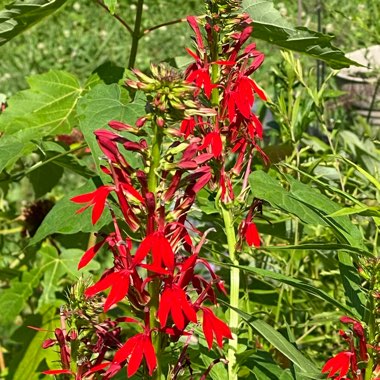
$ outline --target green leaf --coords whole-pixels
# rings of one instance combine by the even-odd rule
[[[343,52],[332,45],[331,42],[332,36],[313,31],[306,28],[295,28],[286,21],[281,15],[279,11],[275,9],[272,1],[262,0],[243,0],[242,5],[242,11],[248,13],[253,21],[253,37],[260,39],[282,48],[310,55],[315,58],[325,61],[330,66],[335,69],[339,69],[357,64],[357,63],[345,57]]]
[[[52,338],[52,333],[59,324],[59,316],[55,307],[51,307],[44,308],[41,312],[42,317],[39,315],[34,315],[28,319],[24,325],[12,335],[12,340],[19,342],[21,348],[12,359],[9,366],[9,375],[6,380],[14,380],[37,379],[40,372],[41,372],[39,367],[42,361],[44,360],[50,364],[52,362],[58,360],[59,356],[54,350],[50,349],[47,350],[42,348],[42,342],[49,338]],[[42,330],[37,332],[26,327],[26,324],[41,328]],[[26,336],[33,334],[33,336],[28,343]],[[44,368],[41,370],[46,370],[49,368]]]
[[[5,9],[0,11],[0,46],[18,35],[59,9],[67,0],[29,0],[25,1],[19,0],[13,2],[10,4],[5,6]],[[0,5],[3,6],[2,2]]]
[[[111,14],[114,14],[115,12],[116,7],[118,2],[118,0],[104,0],[104,4],[107,6],[110,11]]]
[[[234,267],[238,268],[246,273],[251,274],[267,277],[280,282],[301,290],[305,292],[321,299],[336,307],[343,312],[347,314],[357,316],[354,311],[344,305],[332,297],[322,290],[307,282],[303,280],[288,276],[275,272],[255,267],[247,266],[240,266],[229,264],[222,263],[213,261],[218,265],[223,266]]]
[[[373,257],[372,253],[364,249],[345,244],[318,243],[312,243],[308,244],[304,244],[279,246],[266,246],[261,249],[268,250],[301,250],[332,251],[344,251],[354,256],[358,256],[359,255],[369,257]]]
[[[36,244],[47,237],[56,233],[65,234],[73,234],[79,232],[92,232],[99,231],[104,226],[111,222],[111,218],[107,209],[106,209],[98,222],[93,226],[91,222],[91,217],[92,207],[79,214],[76,213],[82,206],[70,201],[73,196],[86,193],[93,191],[97,188],[96,181],[99,182],[99,178],[91,178],[85,185],[69,194],[58,202],[56,204],[44,219],[33,238],[30,240],[29,245]]]
[[[43,271],[41,267],[37,266],[30,271],[24,271],[20,279],[16,278],[11,281],[9,288],[2,289],[0,293],[0,307],[2,311],[0,314],[0,325],[4,327],[12,324],[14,320],[24,308],[28,299],[33,293],[34,289],[38,286],[40,279],[43,275]]]
[[[343,286],[345,290],[345,294],[352,309],[356,311],[357,315],[359,316],[359,320],[363,320],[364,315],[367,301],[367,298],[361,286],[362,281],[359,275],[357,268],[354,266],[352,258],[345,252],[338,252],[339,268],[342,279]]]
[[[36,147],[36,142],[47,136],[52,136],[62,133],[69,133],[76,120],[76,116],[75,109],[77,102],[83,91],[76,77],[68,73],[61,71],[51,71],[43,74],[27,78],[30,88],[19,92],[9,99],[9,106],[0,118],[0,132],[4,133],[0,141],[0,171],[7,167],[11,167],[19,158],[33,151]]]
[[[40,198],[47,193],[52,190],[53,187],[58,183],[64,172],[63,168],[58,166],[51,162],[43,166],[39,167],[35,170],[34,170],[29,174],[27,176],[32,184],[35,195],[36,198]]]
[[[55,292],[62,290],[60,284],[61,279],[77,279],[81,274],[86,273],[91,270],[97,270],[101,267],[97,262],[91,261],[84,269],[79,272],[77,269],[78,264],[84,252],[79,249],[69,249],[58,254],[57,250],[52,246],[44,245],[38,253],[42,257],[42,261],[41,265],[44,269],[44,273],[42,281],[43,291],[39,299],[39,308],[52,303],[56,299]]]
[[[223,300],[218,301],[237,312],[247,324],[290,360],[300,369],[302,376],[312,379],[317,379],[321,378],[320,370],[308,359],[292,344],[282,335],[265,321],[253,318],[248,314],[243,311],[231,306]]]
[[[124,88],[116,84],[107,85],[103,84],[99,84],[91,90],[79,101],[77,110],[80,121],[80,127],[87,143],[90,148],[100,176],[103,178],[104,174],[99,167],[99,158],[104,155],[100,149],[95,138],[94,131],[101,128],[107,128],[108,121],[116,120],[131,124],[134,124],[138,118],[145,114],[145,99],[138,95],[132,103],[126,103],[124,99],[128,99],[128,93]],[[124,152],[129,163],[134,167],[136,160],[136,155],[129,152]]]
[[[302,183],[287,175],[286,179],[290,186],[290,191],[286,190],[280,185],[279,181],[262,171],[255,171],[249,176],[249,181],[254,197],[267,201],[274,207],[279,208],[298,217],[303,223],[315,225],[321,225],[326,227],[330,227],[340,242],[357,247],[363,248],[362,237],[357,227],[351,223],[350,219],[346,216],[341,216],[333,218],[328,215],[342,208],[339,205],[332,201],[310,185]]]

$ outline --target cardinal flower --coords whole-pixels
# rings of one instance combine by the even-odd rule
[[[102,277],[97,283],[90,287],[86,289],[85,294],[87,297],[91,297],[100,292],[110,287],[112,288],[108,296],[104,305],[104,312],[106,312],[115,304],[123,299],[127,294],[129,289],[130,279],[131,270],[122,270],[109,273]]]
[[[195,323],[197,322],[197,318],[196,313],[191,303],[187,298],[185,291],[181,288],[174,284],[166,287],[162,293],[157,315],[160,322],[162,329],[166,325],[169,314],[171,314],[174,323],[178,329],[183,330],[186,324],[186,322],[191,321]]]
[[[347,351],[343,351],[338,354],[332,358],[328,360],[322,369],[322,373],[329,372],[327,378],[331,378],[336,375],[335,380],[339,380],[344,379],[348,372],[350,367],[351,356],[354,355],[352,352]]]
[[[121,362],[128,360],[127,368],[127,372],[128,378],[134,375],[140,367],[143,358],[145,358],[150,377],[152,376],[157,364],[157,360],[153,345],[151,339],[150,330],[146,329],[143,333],[140,333],[134,336],[127,340],[125,344],[117,351],[115,355],[111,366],[119,366]]]
[[[210,309],[206,307],[202,307],[203,315],[203,330],[209,349],[211,349],[214,336],[220,348],[223,346],[223,336],[229,339],[233,339],[231,332],[229,328],[222,320],[218,319]]]
[[[113,190],[114,186],[101,186],[94,191],[89,193],[76,196],[70,199],[73,203],[85,203],[87,204],[75,213],[80,213],[87,209],[88,207],[93,206],[92,215],[92,224],[96,224],[103,212],[105,207],[105,203],[109,193]]]

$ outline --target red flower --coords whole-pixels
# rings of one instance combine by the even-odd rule
[[[188,321],[197,322],[197,318],[196,313],[191,303],[187,298],[185,291],[181,288],[175,285],[171,286],[167,286],[162,293],[157,315],[161,325],[161,328],[165,327],[169,314],[171,314],[174,324],[179,328],[177,329],[183,330],[185,326],[185,316]]]
[[[203,315],[203,330],[209,349],[211,349],[214,336],[220,348],[223,346],[223,336],[229,339],[233,339],[231,332],[229,328],[222,320],[218,319],[210,309],[206,307],[202,307]]]
[[[43,371],[42,373],[46,375],[50,375],[65,374],[69,374],[74,375],[76,374],[69,370],[64,370],[60,369],[62,370],[51,370]]]
[[[79,203],[88,203],[75,213],[80,213],[87,209],[88,207],[93,206],[92,217],[92,224],[96,224],[103,212],[105,205],[106,200],[109,194],[113,190],[113,186],[101,186],[94,191],[89,193],[76,196],[70,199],[72,202]]]
[[[197,148],[200,150],[206,148],[210,146],[211,147],[211,151],[214,157],[216,158],[220,156],[222,152],[223,148],[222,140],[219,132],[212,132],[210,133],[209,133],[205,136],[203,144]]]
[[[129,359],[127,367],[127,372],[128,378],[132,376],[136,373],[140,366],[144,356],[147,365],[150,377],[152,376],[157,364],[157,360],[153,345],[151,341],[150,332],[151,331],[147,330],[142,333],[136,335],[127,340],[127,341],[116,353],[112,363],[113,366],[118,366],[119,364],[127,359]]]
[[[104,312],[106,312],[115,304],[123,299],[127,294],[129,289],[130,279],[130,270],[123,270],[116,272],[112,272],[103,277],[95,284],[86,289],[85,294],[87,297],[91,297],[100,292],[110,287],[112,288],[108,296],[104,305]]]
[[[344,378],[347,374],[349,370],[351,357],[354,353],[347,351],[343,351],[338,354],[332,358],[328,360],[322,369],[321,373],[329,372],[327,378],[331,378],[336,375],[338,376],[333,380],[340,380]]]
[[[260,237],[256,226],[255,223],[251,222],[247,222],[245,228],[244,234],[247,244],[250,246],[254,245],[256,247],[260,247],[261,243],[260,241]]]

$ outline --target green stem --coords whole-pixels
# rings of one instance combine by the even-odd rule
[[[236,364],[236,353],[238,345],[238,336],[237,336],[239,321],[239,314],[231,308],[238,308],[239,306],[240,273],[238,268],[232,267],[230,270],[230,307],[230,316],[229,325],[234,339],[230,343],[227,355],[228,361],[228,366],[229,380],[237,380],[237,375],[235,366]],[[227,210],[222,204],[221,211],[224,222],[229,254],[232,264],[239,265],[236,253],[236,237],[232,214],[231,210]]]
[[[161,148],[163,137],[163,129],[159,127],[152,121],[153,136],[150,165],[148,176],[148,190],[153,193],[156,193],[159,179],[157,172],[157,170],[160,164],[161,156]],[[159,324],[156,316],[158,308],[161,283],[157,278],[149,283],[149,291],[151,298],[149,306],[150,320],[150,328],[158,328]],[[162,367],[160,361],[162,346],[162,336],[160,332],[152,335],[152,341],[156,354],[158,358],[156,371],[155,371],[151,379],[157,380],[161,380],[163,376],[162,371]]]
[[[136,16],[132,36],[132,42],[130,54],[129,59],[128,68],[133,68],[135,64],[138,49],[138,45],[141,37],[141,28],[143,9],[144,0],[138,0],[136,12]]]

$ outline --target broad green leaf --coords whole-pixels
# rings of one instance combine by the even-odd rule
[[[362,281],[359,275],[357,268],[354,266],[352,258],[345,252],[338,252],[339,268],[342,279],[343,286],[345,290],[345,294],[348,300],[348,303],[355,312],[359,316],[359,320],[363,320],[365,310],[367,301],[366,295],[363,291],[361,284]]]
[[[91,222],[91,215],[92,209],[91,207],[80,214],[76,213],[81,207],[81,205],[71,202],[70,200],[73,196],[87,193],[95,190],[99,184],[98,182],[95,186],[95,182],[100,180],[95,178],[90,180],[83,186],[61,199],[52,209],[45,218],[36,233],[30,241],[29,246],[37,243],[49,236],[56,233],[61,234],[73,234],[79,232],[92,232],[99,231],[102,227],[111,222],[111,218],[107,209],[105,209],[103,214],[99,221],[93,226]]]
[[[99,84],[87,93],[78,103],[78,115],[80,122],[80,128],[90,148],[100,176],[104,177],[104,173],[99,168],[99,157],[104,156],[97,143],[94,133],[97,129],[106,128],[109,121],[114,120],[125,122],[133,125],[139,117],[145,115],[145,100],[138,96],[133,102],[129,103],[124,99],[128,99],[128,93],[124,88],[116,84],[107,85],[103,84]],[[128,161],[133,167],[136,160],[136,154],[129,154],[125,152]],[[128,138],[133,138],[129,134]]]
[[[253,37],[260,39],[282,48],[310,55],[315,58],[325,61],[330,66],[335,69],[339,69],[357,64],[353,61],[345,57],[343,52],[335,47],[331,44],[332,36],[309,30],[310,29],[300,27],[296,28],[291,25],[283,18],[278,10],[274,6],[272,1],[266,0],[243,0],[242,5],[242,11],[248,13],[253,21]]]
[[[24,325],[12,337],[13,340],[20,341],[21,349],[16,356],[12,358],[9,368],[10,371],[7,380],[14,380],[37,379],[41,371],[39,367],[44,359],[48,364],[58,360],[59,356],[53,349],[43,349],[42,346],[43,341],[54,336],[52,333],[59,324],[59,315],[56,308],[51,306],[42,310],[41,315],[35,315],[26,321],[28,324],[43,329],[42,331],[34,331]],[[29,334],[34,334],[29,343],[25,338]],[[41,370],[46,370],[50,368],[44,368]]]
[[[243,311],[229,305],[227,302],[220,300],[221,303],[237,312],[241,317],[249,326],[289,359],[293,364],[299,368],[303,376],[310,379],[318,379],[322,377],[317,367],[308,359],[292,344],[282,335],[265,321],[253,318],[253,317]]]
[[[350,315],[356,315],[353,311],[329,295],[321,289],[303,280],[288,276],[275,272],[255,267],[247,266],[237,266],[230,264],[215,262],[217,265],[224,266],[234,267],[238,268],[248,274],[261,275],[259,276],[267,277],[280,282],[301,290],[305,292],[321,299],[336,307],[343,312]]]
[[[19,34],[23,32],[43,19],[58,10],[67,0],[29,0],[25,1],[17,0],[11,3],[9,1],[4,4],[4,2],[0,2],[2,8],[5,4],[5,9],[0,11],[0,45],[2,45]]]
[[[76,77],[68,73],[61,71],[51,71],[43,74],[27,78],[30,88],[19,92],[9,99],[9,106],[0,118],[0,132],[4,133],[0,140],[0,171],[7,167],[11,167],[19,158],[33,151],[36,147],[36,143],[45,136],[52,136],[62,133],[68,133],[76,122],[76,117],[75,108],[78,100],[83,91]]]
[[[100,266],[97,262],[91,261],[84,269],[79,272],[77,268],[79,262],[84,252],[84,251],[77,249],[72,249],[66,250],[58,254],[58,251],[52,246],[44,245],[38,253],[42,258],[41,266],[44,268],[44,272],[42,282],[43,291],[39,298],[39,308],[53,303],[56,298],[55,296],[55,292],[62,290],[60,283],[61,279],[67,279],[69,278],[74,279],[78,278],[81,274],[86,273],[90,270],[97,270]]]
[[[228,378],[228,372],[226,367],[224,363],[219,363],[215,365],[214,365],[211,370],[207,378],[211,378],[213,380],[217,380],[224,379]],[[213,360],[213,358],[201,353],[200,355],[203,362],[206,368],[207,368],[212,364]]]
[[[115,12],[116,7],[118,2],[118,0],[104,0],[104,4],[107,6],[110,11],[111,14],[114,14]]]

